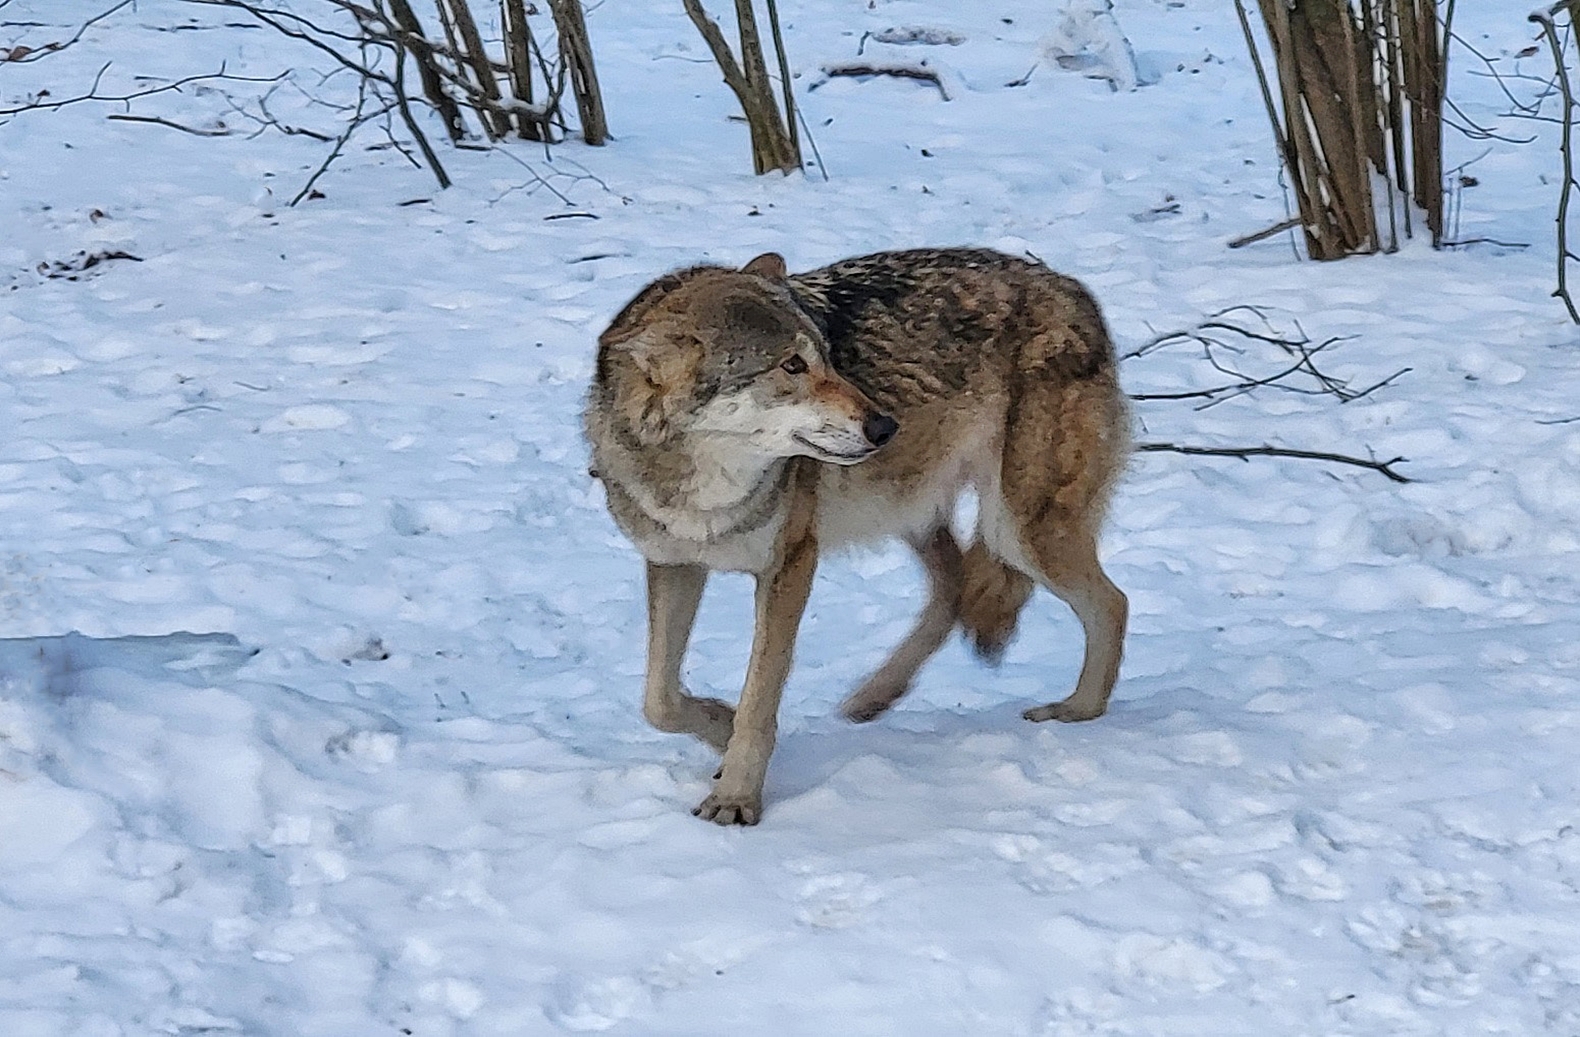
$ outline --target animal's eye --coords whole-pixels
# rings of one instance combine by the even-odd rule
[[[797,375],[804,373],[808,370],[808,366],[805,360],[799,355],[792,355],[780,365],[781,369],[790,374]]]

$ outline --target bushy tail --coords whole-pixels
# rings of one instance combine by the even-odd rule
[[[1034,585],[1031,577],[994,556],[980,540],[971,544],[963,557],[963,584],[959,609],[959,621],[978,655],[989,663],[996,663],[1014,634],[1020,612],[1030,596]]]

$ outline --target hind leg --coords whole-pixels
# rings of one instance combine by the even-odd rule
[[[1081,531],[1061,535],[1045,530],[1022,538],[1029,540],[1027,554],[1038,569],[1038,579],[1072,608],[1085,630],[1085,654],[1075,691],[1063,700],[1025,710],[1022,716],[1031,721],[1057,720],[1067,722],[1090,720],[1103,715],[1117,677],[1128,618],[1128,599],[1109,579],[1098,561],[1095,535]]]
[[[853,722],[861,723],[873,720],[891,708],[908,690],[918,670],[942,645],[956,625],[963,580],[961,550],[950,531],[941,527],[913,545],[927,572],[930,586],[930,596],[913,629],[882,666],[865,681],[842,705],[842,713]]]
[[[1085,346],[1102,352],[1102,362],[1089,374],[1061,383],[1029,371],[1013,385],[1000,478],[1005,521],[997,528],[1009,553],[1001,553],[1070,605],[1084,628],[1086,650],[1077,686],[1068,698],[1026,711],[1027,720],[1085,721],[1103,715],[1118,673],[1128,615],[1128,600],[1104,572],[1097,555],[1097,535],[1108,498],[1122,466],[1128,439],[1128,420],[1123,396],[1114,377],[1104,333],[1099,325],[1077,336],[1075,329],[1031,342],[1021,360],[1067,356]]]

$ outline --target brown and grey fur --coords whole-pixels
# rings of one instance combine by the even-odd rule
[[[603,333],[586,415],[587,432],[613,517],[647,559],[649,634],[644,713],[658,729],[694,734],[724,754],[714,789],[695,812],[720,824],[757,822],[782,689],[819,552],[858,542],[900,536],[915,548],[929,575],[930,596],[909,636],[843,705],[850,720],[870,721],[892,706],[957,624],[988,659],[1002,652],[1035,583],[1070,604],[1085,630],[1085,657],[1075,690],[1066,699],[1024,711],[1027,720],[1087,721],[1104,713],[1117,674],[1129,606],[1097,560],[1098,527],[1128,449],[1128,418],[1109,337],[1095,302],[1081,285],[1036,263],[986,250],[946,249],[880,253],[790,277],[777,254],[763,255],[740,270],[703,265],[666,275],[640,292]],[[707,574],[712,569],[756,574],[755,633],[739,707],[692,696],[680,684],[681,664]],[[972,542],[963,551],[948,525],[958,496],[970,486],[979,498],[979,519]],[[883,434],[885,414],[899,424],[890,441]]]

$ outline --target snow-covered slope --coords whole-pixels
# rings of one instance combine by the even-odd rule
[[[1494,144],[1464,191],[1461,236],[1530,243],[1304,265],[1280,239],[1232,252],[1223,243],[1285,217],[1268,130],[1232,11],[1207,0],[1117,2],[1144,87],[1120,93],[1044,57],[1059,11],[1042,3],[813,2],[785,8],[805,112],[832,179],[749,176],[744,129],[678,2],[596,6],[590,17],[616,140],[607,148],[442,153],[459,186],[443,193],[370,130],[319,183],[324,197],[287,208],[326,146],[252,127],[238,114],[264,87],[219,83],[141,102],[132,111],[237,133],[203,138],[82,105],[0,124],[0,866],[0,1033],[21,1037],[220,1033],[305,1037],[626,1034],[1573,1034],[1580,1031],[1580,834],[1576,830],[1580,588],[1580,345],[1549,290],[1552,150]],[[1032,253],[1093,286],[1125,348],[1239,303],[1324,341],[1324,369],[1359,386],[1411,371],[1355,403],[1266,391],[1197,412],[1189,402],[1138,404],[1139,439],[1289,446],[1406,458],[1411,484],[1314,462],[1138,456],[1116,504],[1105,554],[1135,608],[1126,666],[1110,715],[1081,727],[1028,726],[1017,713],[1074,681],[1080,633],[1066,609],[1042,595],[997,672],[950,645],[891,718],[853,729],[833,707],[908,627],[922,581],[899,549],[827,561],[819,576],[785,707],[762,827],[728,832],[689,817],[714,767],[704,748],[648,729],[638,711],[643,616],[639,562],[605,517],[576,420],[598,329],[640,285],[671,266],[781,250],[799,270],[864,250],[970,243]],[[135,89],[134,75],[279,74],[332,101],[352,84],[310,74],[320,58],[222,11],[140,0],[46,61],[0,65],[0,108],[42,88],[69,97],[111,59],[105,90]],[[687,679],[696,691],[732,697],[745,659],[747,581],[721,577],[706,600]],[[913,81],[821,79],[821,66],[853,58],[864,33],[899,27],[957,43],[863,43],[892,61],[926,59],[963,88],[951,102]],[[1216,380],[1197,352],[1177,346],[1125,362],[1130,390],[1169,393]],[[87,5],[12,0],[0,46],[65,38]],[[1529,42],[1522,18],[1461,10],[1461,31],[1494,56]],[[333,131],[335,114],[282,87],[270,107],[283,120]],[[1496,91],[1468,75],[1454,85],[1477,115],[1495,115]],[[69,280],[49,263],[124,251]],[[1450,137],[1451,166],[1487,147]],[[571,200],[533,188],[525,160]]]

